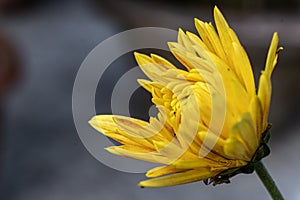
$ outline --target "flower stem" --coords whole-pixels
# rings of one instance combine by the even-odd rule
[[[264,165],[261,161],[260,161],[255,164],[255,170],[257,174],[261,180],[271,196],[274,200],[282,200],[284,199],[282,195],[276,185],[274,181],[268,172]]]

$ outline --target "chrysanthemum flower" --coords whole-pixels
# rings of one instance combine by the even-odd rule
[[[267,58],[265,68],[260,77],[258,91],[256,91],[252,68],[246,52],[234,32],[229,26],[218,8],[214,7],[214,14],[216,30],[212,24],[195,19],[195,25],[200,37],[190,32],[184,33],[180,28],[177,42],[170,42],[169,47],[173,55],[185,66],[186,70],[179,69],[165,59],[157,55],[146,55],[135,53],[136,60],[143,71],[151,80],[138,80],[141,86],[152,94],[152,101],[160,111],[157,117],[151,117],[148,122],[124,116],[108,115],[100,115],[92,118],[90,124],[97,130],[117,141],[122,145],[109,147],[105,149],[114,154],[140,160],[162,164],[163,165],[150,170],[145,175],[151,179],[140,182],[140,187],[156,187],[169,186],[203,180],[207,183],[228,183],[230,177],[241,172],[252,172],[251,164],[265,156],[268,152],[266,145],[268,126],[268,116],[271,94],[271,75],[277,62],[278,52],[281,48],[277,48],[278,42],[278,34],[274,33]]]

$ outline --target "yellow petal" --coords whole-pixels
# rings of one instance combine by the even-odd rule
[[[241,120],[236,123],[232,128],[230,135],[230,136],[226,141],[224,147],[224,151],[228,158],[233,159],[237,159],[241,160],[250,161],[255,152],[259,145],[258,137],[256,133],[250,113],[246,113],[242,115]]]
[[[230,160],[220,157],[216,160],[206,159],[206,158],[190,160],[179,160],[173,163],[178,169],[186,169],[205,168],[211,168],[212,171],[217,170],[225,170],[231,168],[239,167],[244,166],[248,163],[242,160]]]
[[[151,54],[151,57],[155,63],[163,65],[169,67],[167,68],[177,69],[174,65],[164,58],[155,54]]]
[[[224,17],[218,8],[215,5],[214,12],[214,18],[218,32],[220,39],[221,42],[227,59],[228,63],[229,66],[233,66],[232,60],[233,58],[232,52],[233,54],[232,42],[229,25],[227,23]]]
[[[209,51],[209,50],[202,40],[195,34],[187,31],[186,34],[189,38],[193,45],[200,46],[206,50]],[[195,20],[196,22],[196,19]]]
[[[195,52],[192,46],[192,42],[190,40],[185,34],[182,29],[179,29],[178,34],[178,43],[182,45],[187,51],[193,54],[195,54]]]
[[[212,46],[214,50],[213,52],[222,59],[225,60],[227,59],[225,53],[221,44],[221,43],[220,39],[215,30],[212,24],[210,23],[204,23],[204,27],[206,30],[206,32],[210,41],[210,43]]]
[[[263,113],[263,131],[267,127],[267,123],[269,110],[271,97],[272,90],[271,79],[271,75],[277,62],[278,54],[279,50],[281,50],[284,48],[278,48],[277,50],[278,40],[278,34],[275,32],[273,35],[272,41],[269,49],[267,58],[266,62],[265,71],[263,71],[260,77],[258,93],[258,96],[261,102],[262,109]]]
[[[166,164],[168,164],[169,159],[162,156],[157,152],[153,151],[149,152],[142,152],[142,151],[140,148],[126,145],[121,145],[123,146],[113,146],[105,148],[108,151],[113,154],[120,156],[131,158],[148,162]]]
[[[213,52],[213,48],[211,44],[207,33],[204,26],[204,22],[196,18],[194,18],[194,21],[195,27],[199,35],[200,35],[201,41],[203,41],[203,42],[209,51]]]
[[[277,57],[276,56],[278,52],[277,53],[277,48],[279,40],[277,32],[276,31],[273,35],[273,36],[270,47],[269,49],[267,58],[265,68],[266,74],[268,78],[270,77],[274,69],[275,65],[274,66],[274,61],[275,61]]]
[[[177,167],[175,168],[182,169],[192,169],[197,168],[212,167],[221,166],[215,161],[204,158],[196,158],[198,159],[190,160],[178,160],[171,164]]]
[[[158,56],[152,55],[152,57],[150,57],[146,55],[140,53],[134,52],[135,59],[142,70],[150,79],[156,82],[158,82],[162,81],[161,76],[161,75],[165,73],[169,70],[173,69],[174,70],[181,71],[179,70],[178,70],[171,64],[167,61],[159,58]]]
[[[225,51],[226,56],[227,60],[227,63],[237,76],[237,77],[248,91],[249,91],[250,94],[254,94],[255,90],[254,84],[254,80],[252,70],[246,53],[242,47],[236,35],[232,29],[230,28],[221,12],[220,11],[216,6],[214,10],[214,15],[215,21],[222,45]]]
[[[218,154],[223,156],[225,155],[224,152],[223,148],[225,141],[221,137],[216,135],[210,131],[209,130],[207,131],[202,131],[198,133],[199,137],[200,137],[203,143],[202,145],[204,145],[209,149],[210,149]]]
[[[139,79],[137,80],[140,85],[145,89],[151,93],[152,93],[153,89],[157,89],[160,90],[163,86],[160,84],[156,82],[152,82],[148,80],[143,79]]]
[[[255,93],[255,86],[253,73],[251,65],[247,55],[243,47],[238,43],[234,42],[233,45],[235,58],[234,59],[233,58],[235,67],[240,69],[240,75],[242,79],[240,79],[245,87],[247,91],[250,95],[254,95]]]
[[[271,84],[270,79],[268,79],[265,73],[262,73],[260,77],[259,83],[258,96],[260,100],[262,108],[263,115],[262,122],[262,128],[264,131],[267,127],[267,123],[269,110],[271,97],[272,88]]]
[[[127,143],[127,140],[131,140],[132,141],[148,148],[155,149],[152,140],[155,139],[164,141],[165,140],[172,140],[173,134],[168,131],[163,125],[163,124],[158,128],[152,124],[144,121],[128,117],[113,115],[99,115],[92,118],[89,122],[95,129],[101,132],[105,135],[109,135],[113,139],[115,139],[114,136],[119,134],[128,139],[124,140],[125,144]],[[156,123],[155,119],[152,123],[154,122]],[[128,144],[132,144],[129,141]]]
[[[209,178],[214,176],[218,174],[220,172],[216,171],[212,171],[208,168],[201,168],[199,169],[195,169],[175,174],[147,180],[140,182],[139,185],[141,187],[161,187],[170,186],[188,183],[197,181]]]
[[[193,69],[200,69],[198,70],[204,69],[208,71],[208,72],[212,70],[207,64],[207,60],[206,62],[205,60],[203,55],[200,54],[201,57],[203,56],[203,57],[204,58],[200,58],[192,54],[187,52],[185,48],[178,44],[169,42],[169,47],[172,53],[177,59],[180,63],[181,63],[190,71]],[[199,55],[199,51],[197,51],[197,48],[204,48],[200,46],[194,47],[196,46],[192,46]],[[201,78],[200,75],[199,78]]]
[[[153,142],[156,150],[158,152],[162,155],[168,158],[169,160],[168,164],[169,164],[180,158],[185,152],[185,150],[181,148],[178,142],[174,138],[174,140],[168,143],[159,141],[155,141]]]
[[[253,120],[254,126],[258,135],[258,139],[260,142],[261,137],[261,133],[263,133],[265,129],[265,128],[262,127],[263,121],[263,114],[260,100],[258,96],[256,94],[252,99],[250,104],[249,107],[250,112]]]
[[[178,169],[173,165],[169,165],[165,166],[160,166],[152,169],[147,172],[146,175],[148,178],[152,178],[165,175],[170,174],[176,173],[178,172],[182,172],[186,170],[182,169]]]

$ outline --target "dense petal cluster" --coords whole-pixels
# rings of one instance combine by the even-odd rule
[[[140,182],[141,187],[155,187],[168,186],[203,180],[214,177],[228,169],[242,167],[249,163],[260,145],[264,133],[267,128],[267,123],[271,94],[271,75],[276,64],[278,53],[278,35],[274,33],[268,54],[265,68],[260,77],[258,91],[256,91],[252,68],[246,52],[234,32],[229,26],[218,8],[214,7],[214,18],[216,29],[212,24],[195,19],[195,25],[199,35],[179,30],[178,41],[168,43],[170,50],[177,60],[185,66],[186,70],[179,69],[162,57],[152,54],[150,56],[134,53],[141,70],[152,80],[138,80],[141,86],[152,94],[152,101],[159,111],[157,117],[151,117],[148,122],[128,117],[112,115],[99,115],[92,118],[90,124],[105,135],[119,142],[122,145],[107,147],[108,151],[114,154],[150,162],[163,164],[162,166],[149,170],[146,175],[150,179]]]

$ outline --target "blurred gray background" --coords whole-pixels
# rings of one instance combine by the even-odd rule
[[[193,18],[197,17],[204,20],[212,21],[212,8],[215,3],[220,7],[230,24],[236,31],[249,54],[257,78],[263,66],[273,31],[279,31],[280,43],[285,49],[280,55],[279,62],[273,77],[273,95],[270,121],[273,123],[271,145],[272,152],[265,162],[278,185],[287,199],[300,199],[299,174],[300,162],[299,158],[300,148],[299,88],[300,62],[299,54],[300,50],[300,0],[281,1],[277,0],[253,1],[239,0],[221,1],[158,1],[76,0],[31,1],[13,0],[1,0],[0,36],[5,35],[5,40],[13,47],[15,54],[10,55],[12,60],[18,60],[14,67],[11,78],[6,82],[13,86],[1,93],[1,130],[0,200],[31,200],[35,199],[48,200],[58,199],[69,200],[100,200],[120,199],[129,200],[172,199],[190,199],[194,200],[207,199],[268,199],[269,196],[256,175],[240,175],[232,179],[232,183],[227,185],[207,186],[200,182],[168,188],[152,189],[142,189],[137,186],[138,182],[146,177],[142,174],[131,174],[117,171],[102,164],[91,156],[82,144],[77,134],[72,117],[72,89],[76,74],[83,60],[96,45],[112,35],[131,28],[146,26],[157,26],[174,29],[181,27],[186,30],[194,31]],[[113,63],[107,72],[107,78],[100,80],[96,100],[98,113],[110,113],[110,98],[113,86],[121,75],[136,65],[131,53]],[[130,107],[132,116],[147,119],[150,96],[140,89],[133,97]]]

